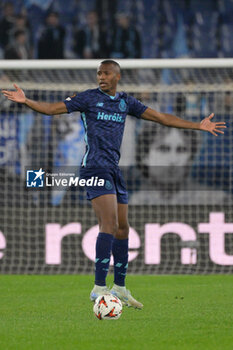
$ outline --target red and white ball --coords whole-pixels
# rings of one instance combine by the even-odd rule
[[[114,320],[119,319],[122,313],[122,305],[121,300],[117,297],[110,293],[108,293],[98,297],[95,301],[93,309],[94,313],[99,320]]]

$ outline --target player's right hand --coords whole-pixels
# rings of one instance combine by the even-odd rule
[[[9,100],[20,103],[25,103],[26,101],[26,95],[25,97],[24,91],[15,84],[14,85],[16,91],[4,90],[2,90],[3,95],[9,99]]]

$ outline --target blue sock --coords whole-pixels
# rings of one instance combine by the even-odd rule
[[[105,286],[106,284],[106,277],[108,272],[112,247],[113,236],[110,234],[99,232],[96,243],[96,250],[95,271],[95,284],[101,286]]]
[[[112,252],[114,259],[114,283],[117,285],[121,286],[125,286],[125,279],[127,271],[128,265],[128,239],[119,240],[119,239],[114,238],[113,241],[112,248]]]

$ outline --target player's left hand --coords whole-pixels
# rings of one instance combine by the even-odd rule
[[[214,112],[207,117],[201,121],[200,126],[200,130],[208,131],[209,132],[215,136],[219,136],[216,134],[219,133],[224,134],[224,132],[219,129],[227,128],[226,127],[225,122],[212,122],[211,120],[214,116]]]

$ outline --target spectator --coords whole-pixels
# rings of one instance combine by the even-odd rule
[[[119,1],[117,0],[110,0],[112,1],[106,0],[95,0],[95,7],[98,17],[99,23],[101,23],[101,28],[104,24],[105,28],[111,28],[115,22],[115,13],[116,15],[118,4],[119,6]]]
[[[30,57],[33,57],[33,41],[32,34],[29,23],[26,16],[22,14],[20,14],[16,16],[15,22],[13,27],[9,32],[10,39],[10,43],[11,45],[14,41],[15,39],[15,33],[19,31],[23,31],[25,34],[26,39],[25,41],[25,45],[27,49],[27,50],[30,54]]]
[[[101,58],[108,57],[109,53],[107,42],[107,36],[105,30],[99,26],[98,16],[95,11],[90,11],[87,15],[86,20],[87,24],[85,28],[77,30],[74,34],[74,51],[78,56],[80,58],[84,58],[88,59],[95,58]]]
[[[46,19],[46,24],[39,39],[38,48],[38,59],[64,59],[64,49],[65,31],[64,27],[59,23],[59,16],[57,12],[50,12]]]
[[[6,59],[27,59],[32,58],[30,54],[30,51],[27,45],[27,39],[26,32],[22,30],[17,30],[19,31],[16,31],[14,36],[14,40],[11,44],[7,46],[5,50],[4,57]]]
[[[0,22],[0,44],[3,49],[9,44],[10,40],[9,33],[12,28],[13,28],[15,20],[14,13],[14,8],[13,3],[9,2],[6,2],[3,8],[3,16]]]
[[[122,14],[117,14],[117,22],[115,28],[114,28],[111,42],[112,42],[111,52],[110,56],[113,58],[141,58],[141,41],[139,33],[135,27],[131,25],[129,16]]]

